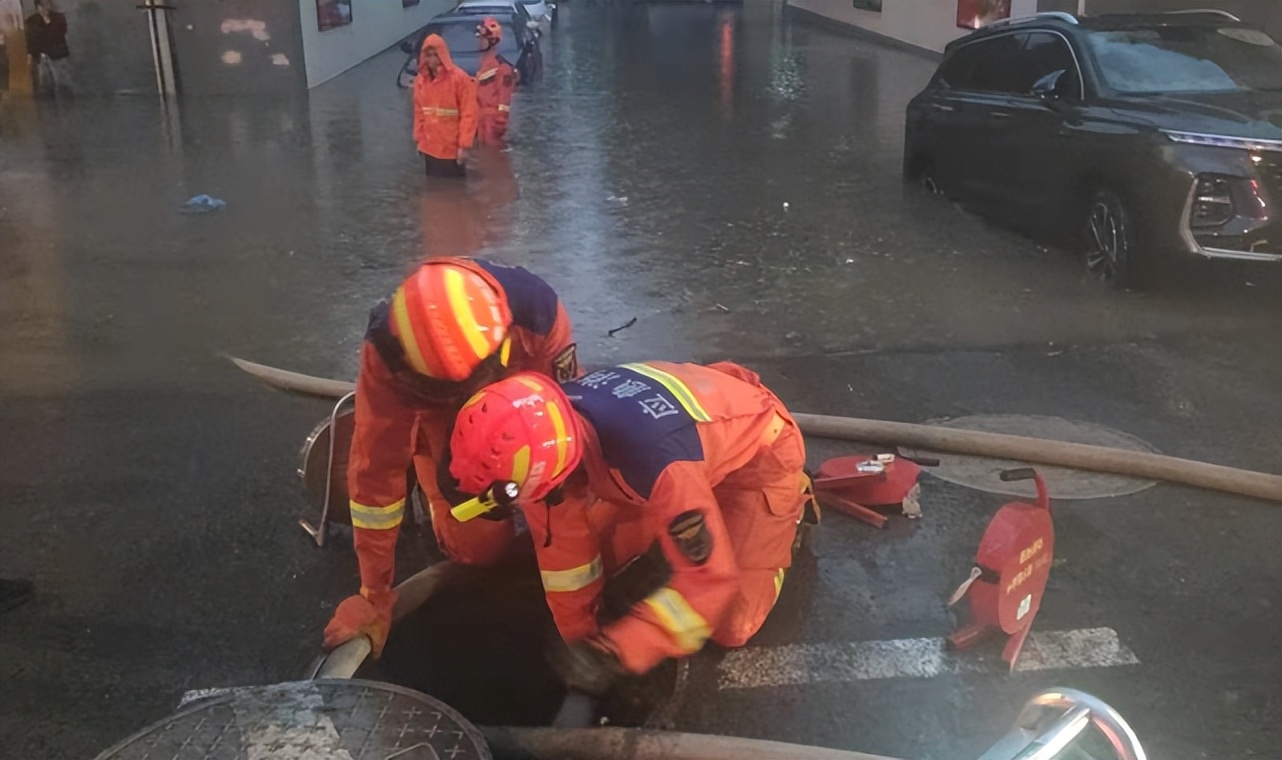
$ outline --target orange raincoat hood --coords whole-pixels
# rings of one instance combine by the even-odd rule
[[[430,48],[435,48],[445,70],[457,68],[453,62],[447,43],[440,35],[434,33],[428,35],[424,40],[419,53],[419,73],[425,73],[427,69],[423,62],[424,53]]]

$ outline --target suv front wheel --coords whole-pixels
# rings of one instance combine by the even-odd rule
[[[1140,278],[1139,257],[1142,246],[1138,223],[1117,194],[1107,189],[1100,189],[1091,196],[1087,204],[1081,230],[1081,246],[1088,270],[1095,276],[1117,289],[1128,289],[1138,285]]]

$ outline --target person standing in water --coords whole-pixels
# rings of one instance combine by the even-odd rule
[[[432,33],[426,37],[420,51],[417,75],[414,84],[414,136],[418,149],[424,155],[426,175],[431,176],[464,177],[467,152],[474,143],[477,125],[477,103],[474,80],[465,72],[453,64],[447,44],[441,36]]]

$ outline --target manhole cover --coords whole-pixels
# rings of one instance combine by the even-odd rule
[[[215,698],[205,699],[145,729],[98,756],[98,760],[154,760],[174,758],[213,760],[265,760],[269,758],[307,758],[311,760],[439,760],[490,760],[492,756],[479,732],[450,707],[428,696],[397,686],[369,681],[324,679],[232,690]]]
[[[982,415],[964,417],[930,423],[945,427],[1015,435],[1102,446],[1135,451],[1156,452],[1154,448],[1136,437],[1099,425],[1046,416],[1010,415]],[[941,466],[928,468],[928,472],[946,481],[993,493],[1026,497],[1036,496],[1032,481],[1004,482],[998,478],[1002,470],[1028,465],[1020,462],[905,449],[904,454],[938,458]],[[1120,496],[1139,492],[1155,485],[1154,481],[1041,465],[1035,465],[1046,481],[1051,497],[1059,499],[1085,499]]]

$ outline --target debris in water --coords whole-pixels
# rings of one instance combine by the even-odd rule
[[[182,209],[184,213],[204,213],[217,210],[222,208],[227,204],[221,199],[215,198],[206,194],[199,194],[191,198],[184,204]]]
[[[618,203],[625,206],[628,202],[628,196],[619,196],[611,195],[606,198],[607,202],[611,202]]]
[[[783,202],[783,208],[786,212],[789,208],[789,203],[787,202]]]
[[[613,337],[616,333],[629,328],[636,324],[638,318],[634,317],[621,326],[616,328],[610,329],[607,333],[609,337]]]
[[[724,312],[729,312],[730,310],[729,308],[717,302],[714,307]]]

